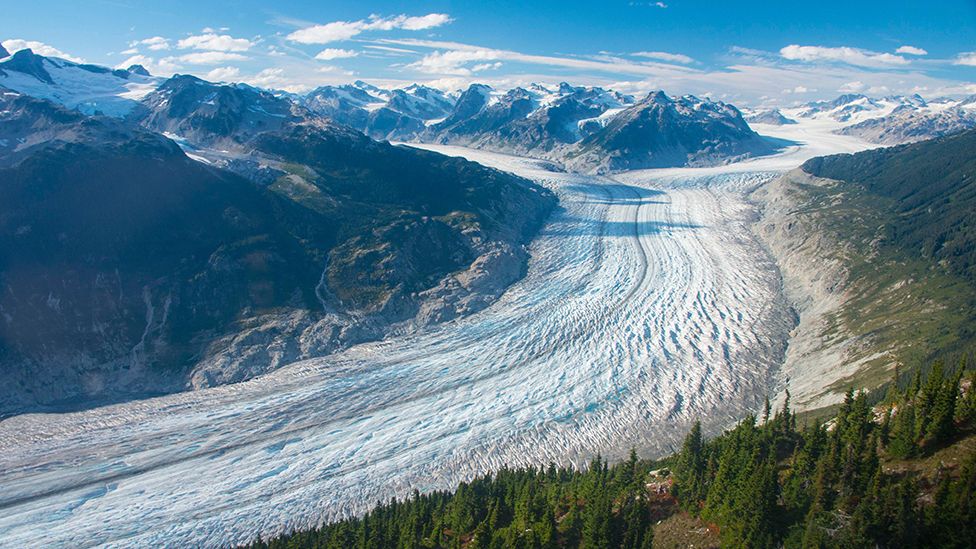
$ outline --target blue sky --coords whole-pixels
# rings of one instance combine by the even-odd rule
[[[238,81],[299,92],[321,85],[364,79],[384,86],[419,81],[454,90],[476,80],[504,88],[536,81],[608,85],[636,93],[661,88],[674,94],[693,93],[748,104],[788,104],[855,91],[878,95],[917,92],[927,97],[976,93],[976,0],[945,0],[922,2],[822,2],[803,8],[788,2],[721,2],[606,0],[600,2],[430,1],[401,2],[379,1],[187,1],[147,2],[120,0],[57,1],[37,0],[5,5],[0,38],[9,50],[30,46],[39,51],[111,66],[140,62],[157,74],[188,73],[218,81]]]

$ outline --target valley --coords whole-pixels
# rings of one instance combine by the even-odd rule
[[[0,422],[0,539],[15,546],[33,541],[49,545],[227,545],[364,511],[379,500],[452,487],[463,480],[503,467],[557,463],[583,466],[596,451],[616,460],[633,447],[646,455],[664,455],[676,450],[691,423],[701,417],[707,433],[717,433],[760,405],[783,382],[776,376],[795,322],[773,259],[750,230],[757,214],[746,194],[811,156],[868,147],[855,139],[809,130],[805,138],[778,155],[717,167],[646,170],[601,177],[551,171],[547,162],[451,147],[424,146],[521,175],[555,192],[561,203],[530,247],[528,273],[485,311],[291,365],[245,382],[65,414],[24,414]]]

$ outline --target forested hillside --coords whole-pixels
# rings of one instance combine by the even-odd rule
[[[768,405],[762,418],[749,417],[714,440],[705,440],[697,423],[687,436],[680,453],[662,462],[642,461],[633,453],[628,461],[611,466],[596,456],[585,472],[553,467],[502,471],[459,486],[455,492],[416,493],[407,500],[380,504],[369,515],[251,545],[255,548],[472,548],[495,547],[554,548],[558,547],[623,548],[694,546],[819,548],[834,547],[969,547],[976,535],[976,372],[934,363],[927,374],[893,383],[888,395],[872,406],[866,393],[850,391],[838,414],[828,422],[799,426],[788,402],[773,415]]]
[[[920,253],[923,257],[948,267],[953,273],[966,278],[971,284],[976,285],[976,154],[976,131],[969,131],[959,135],[897,147],[867,151],[851,155],[838,155],[814,158],[804,164],[801,169],[815,176],[844,181],[859,185],[865,193],[884,201],[893,215],[887,221],[880,245],[911,253]]]

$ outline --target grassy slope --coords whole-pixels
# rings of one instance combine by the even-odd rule
[[[875,388],[891,379],[892,354],[898,363],[911,367],[937,356],[962,354],[971,350],[976,340],[973,327],[976,320],[976,184],[976,131],[960,135],[901,147],[811,159],[802,169],[817,177],[839,180],[835,185],[801,187],[805,194],[799,213],[815,215],[835,240],[849,272],[848,297],[844,307],[830,318],[826,336],[848,333],[864,342],[850,359],[868,358],[855,375],[843,378],[826,389],[832,392],[842,392],[851,386]]]

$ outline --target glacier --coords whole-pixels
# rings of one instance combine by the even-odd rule
[[[749,230],[756,209],[744,199],[747,192],[815,154],[853,150],[869,146],[855,139],[793,126],[767,129],[797,142],[779,155],[720,167],[645,170],[604,177],[555,172],[547,162],[444,146],[423,146],[529,177],[557,193],[562,204],[533,243],[527,274],[488,309],[461,319],[361,345],[330,356],[303,361],[243,383],[113,405],[77,413],[20,415],[0,423],[0,547],[227,546],[365,511],[380,500],[449,487],[504,466],[543,466],[550,462],[582,466],[599,451],[613,460],[633,448],[648,456],[675,451],[690,424],[700,417],[707,432],[717,432],[758,407],[781,381],[777,375],[794,321],[774,261]]]

